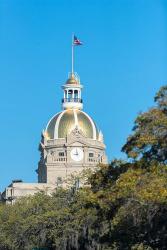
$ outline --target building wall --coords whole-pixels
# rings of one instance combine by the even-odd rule
[[[66,139],[61,139],[47,140],[46,138],[42,138],[43,145],[40,149],[41,153],[41,158],[39,162],[38,169],[38,178],[39,182],[45,181],[46,183],[57,184],[60,180],[63,181],[67,178],[72,174],[76,173],[77,174],[86,168],[96,168],[99,163],[107,164],[107,158],[105,152],[105,144],[101,141],[95,140],[87,138],[78,130],[75,134],[76,129],[67,135]],[[70,153],[73,148],[80,148],[84,151],[84,156],[82,160],[76,163],[71,157]],[[64,153],[64,155],[60,157],[59,153]],[[88,154],[93,154],[93,158]]]
[[[18,183],[11,183],[5,190],[2,195],[4,202],[5,200],[7,204],[12,204],[18,199],[26,196],[33,195],[38,192],[42,191],[49,195],[54,192],[55,192],[56,188],[56,186],[54,185],[43,183],[26,183],[20,182]]]

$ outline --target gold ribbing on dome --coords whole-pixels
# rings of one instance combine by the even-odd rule
[[[79,82],[76,78],[74,74],[75,73],[71,73],[70,77],[66,82],[66,84],[77,84],[78,86]]]
[[[93,121],[91,122],[90,118],[83,112],[79,110],[69,109],[55,115],[51,120],[50,120],[45,132],[47,136],[47,139],[52,139],[64,138],[69,134],[70,134],[73,129],[77,126],[87,138],[94,139],[98,139],[98,135],[99,133],[96,127],[96,125]],[[93,126],[92,123],[93,123],[96,129],[96,138],[94,138],[93,130]],[[57,134],[57,137],[55,138],[55,134]],[[76,118],[75,116],[76,114]]]

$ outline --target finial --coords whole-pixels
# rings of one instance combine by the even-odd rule
[[[77,78],[74,73],[73,71],[73,73],[71,72],[67,81],[66,80],[66,84],[78,84],[76,85],[80,84],[79,80]]]

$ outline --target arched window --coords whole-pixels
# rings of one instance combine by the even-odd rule
[[[78,99],[78,90],[74,90],[74,99]]]
[[[71,99],[72,99],[72,96],[73,90],[68,90],[68,98]]]
[[[89,157],[94,157],[94,154],[93,153],[89,153]]]

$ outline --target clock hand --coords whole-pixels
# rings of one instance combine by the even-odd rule
[[[79,154],[77,152],[73,154],[76,156]]]

